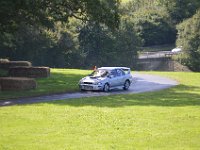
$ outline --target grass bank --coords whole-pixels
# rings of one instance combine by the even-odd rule
[[[84,76],[92,72],[90,71],[74,69],[51,69],[51,76],[48,78],[35,79],[37,80],[37,89],[33,90],[23,91],[15,91],[17,92],[9,91],[5,91],[1,92],[0,90],[0,100],[7,99],[15,98],[26,97],[42,95],[56,93],[69,92],[73,92],[78,90],[78,81]]]
[[[157,92],[152,92],[140,94],[116,95],[117,96],[99,97],[64,100],[28,105],[4,107],[0,107],[0,149],[6,149],[10,150],[19,149],[39,149],[43,150],[66,149],[138,149],[181,149],[196,150],[200,148],[199,138],[200,140],[200,73],[183,73],[151,72],[151,74],[161,75],[173,78],[179,81],[181,84],[173,88]],[[80,71],[80,75],[87,73]]]

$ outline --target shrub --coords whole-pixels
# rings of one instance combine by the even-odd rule
[[[8,71],[3,69],[0,69],[0,77],[4,77],[8,75]]]
[[[184,57],[180,58],[181,63],[183,63],[187,65],[191,70],[196,71],[200,71],[200,32],[200,10],[191,18],[186,20],[177,26],[178,32],[178,37],[176,42],[177,46],[182,46],[183,48]]]
[[[144,46],[160,45],[165,44],[170,44],[175,43],[176,35],[176,31],[172,25],[170,23],[168,15],[166,14],[164,10],[152,9],[154,8],[149,9],[141,8],[141,9],[134,13],[133,15],[133,19],[132,21],[134,25],[134,27],[139,36],[144,42]]]
[[[18,78],[14,77],[16,78],[10,77],[2,77],[1,79],[0,77],[0,82],[1,90],[3,91],[18,90],[26,90],[35,89],[37,86],[37,84],[35,80],[30,78]]]

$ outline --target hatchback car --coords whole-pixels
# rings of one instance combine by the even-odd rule
[[[124,67],[102,67],[95,70],[89,75],[83,78],[79,81],[79,87],[81,91],[86,90],[101,90],[107,92],[112,89],[117,88],[123,88],[124,90],[128,90],[131,84],[133,79],[132,77],[130,68]]]

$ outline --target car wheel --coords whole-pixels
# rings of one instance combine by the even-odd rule
[[[82,92],[86,91],[84,89],[80,89],[81,93]]]
[[[104,92],[108,92],[110,89],[110,87],[108,83],[107,82],[104,86],[103,90]]]
[[[130,81],[128,80],[126,80],[124,84],[124,85],[123,89],[126,90],[128,90],[130,86]]]

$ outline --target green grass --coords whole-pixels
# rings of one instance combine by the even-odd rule
[[[173,88],[157,92],[152,92],[140,94],[134,94],[87,98],[76,99],[56,101],[36,104],[13,106],[0,108],[0,149],[12,150],[23,149],[59,150],[68,149],[125,149],[158,149],[196,150],[200,149],[200,73],[185,73],[149,72],[152,74],[156,74],[170,77],[179,81],[181,84]],[[86,74],[84,72],[80,71],[80,74]]]
[[[26,97],[42,95],[56,93],[69,92],[78,91],[78,81],[84,76],[92,72],[91,71],[72,69],[51,69],[51,76],[48,78],[37,79],[37,86],[36,90],[20,91],[13,92],[7,91],[0,92],[0,100],[9,99],[13,98]]]

